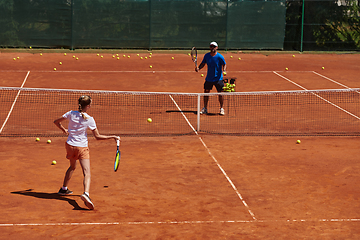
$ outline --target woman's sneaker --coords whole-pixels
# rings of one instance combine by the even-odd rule
[[[61,187],[58,193],[60,195],[69,195],[73,193],[71,190],[67,189],[68,190],[63,190]]]
[[[208,113],[206,108],[204,107],[200,112],[200,114],[207,114]]]
[[[81,195],[81,198],[84,202],[87,207],[91,210],[92,210],[94,209],[94,205],[91,200],[89,196],[85,193]]]

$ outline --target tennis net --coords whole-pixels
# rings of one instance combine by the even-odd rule
[[[24,88],[0,87],[0,136],[34,137],[39,136],[64,136],[60,130],[53,124],[54,120],[60,117],[69,110],[77,110],[77,99],[82,95],[89,95],[93,98],[92,107],[88,113],[95,118],[100,134],[116,134],[124,136],[157,136],[180,135],[200,133],[220,134],[273,136],[332,135],[356,136],[360,135],[360,99],[359,89],[320,90],[312,91],[252,92],[214,93],[170,93],[106,91],[25,88]],[[200,115],[204,96],[209,96],[208,114]],[[224,101],[225,116],[219,115],[219,95],[223,95]],[[152,123],[147,122],[148,117],[153,119]]]

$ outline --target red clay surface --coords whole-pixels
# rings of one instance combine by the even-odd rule
[[[64,143],[67,138],[53,138],[51,144],[46,144],[46,138],[37,143],[34,138],[0,138],[0,185],[0,219],[1,239],[82,239],[86,238],[95,239],[360,239],[360,233],[360,169],[358,137],[301,137],[301,144],[296,144],[297,137],[246,137],[207,135],[198,135],[174,137],[122,138],[122,156],[119,172],[113,173],[113,159],[116,151],[114,141],[97,141],[90,137],[90,145],[92,174],[91,197],[95,205],[95,211],[87,210],[79,196],[82,192],[82,174],[79,166],[68,187],[75,193],[71,196],[59,197],[56,193],[61,185],[68,163],[65,157]],[[95,53],[75,54],[78,60],[72,58],[73,53],[44,53],[42,57],[37,53],[0,53],[0,86],[21,87],[29,70],[24,87],[103,90],[174,92],[202,92],[203,76],[193,71],[194,66],[188,54],[168,54],[154,53],[150,59],[140,59],[151,55],[143,53],[139,55],[119,53],[119,60],[104,52],[102,58]],[[226,53],[225,57],[228,65],[228,76],[237,77],[237,91],[268,91],[309,89],[354,88],[360,87],[358,79],[360,54],[336,54],[285,54],[271,55]],[[298,85],[276,75],[275,71]],[[1,109],[1,115],[5,115],[9,109]],[[57,165],[50,165],[53,160],[57,161]]]

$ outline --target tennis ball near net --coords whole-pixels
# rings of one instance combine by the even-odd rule
[[[47,139],[47,143],[50,144],[51,142],[50,138],[48,141]]]
[[[36,138],[37,143],[39,140],[40,142],[40,138]]]
[[[151,123],[152,121],[151,117],[150,119],[149,117],[147,120],[148,123]]]
[[[297,140],[297,144],[300,144],[302,142],[299,140]]]
[[[56,165],[57,162],[54,160],[52,161],[52,165]]]

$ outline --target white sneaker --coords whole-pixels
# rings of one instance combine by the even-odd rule
[[[87,207],[91,210],[95,209],[94,208],[94,205],[91,200],[89,196],[84,192],[85,193],[81,195],[81,198],[84,202]]]
[[[218,114],[222,115],[225,115],[225,112],[223,108],[220,108],[220,113]]]
[[[200,114],[207,114],[208,113],[206,108],[204,107],[200,112]]]

